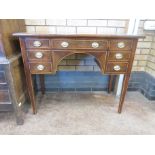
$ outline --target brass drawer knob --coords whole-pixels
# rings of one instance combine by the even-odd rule
[[[39,65],[38,64],[37,69],[41,71],[44,70],[45,67],[43,65]]]
[[[113,69],[116,71],[118,71],[122,68],[118,65],[115,65]]]
[[[120,42],[117,44],[118,48],[124,48],[125,47],[125,43],[124,42]]]
[[[43,44],[39,41],[34,41],[33,44],[34,47],[39,47]]]
[[[36,58],[42,58],[43,57],[43,53],[41,52],[36,52],[35,55]]]
[[[63,42],[62,41],[61,46],[65,48],[69,46],[69,43],[67,42]]]
[[[92,45],[93,48],[98,48],[99,47],[99,43],[95,42],[93,42]]]
[[[123,54],[121,53],[116,53],[115,56],[116,59],[122,59],[123,58]]]

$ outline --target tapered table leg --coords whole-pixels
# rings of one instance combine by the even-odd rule
[[[118,112],[119,113],[123,112],[122,111],[122,109],[125,97],[127,91],[129,78],[130,78],[130,75],[124,75],[123,83],[122,88],[120,99],[119,103]]]
[[[114,76],[115,75],[109,75],[109,79],[108,88],[108,93],[111,93],[113,80]]]
[[[45,75],[41,74],[39,76],[40,81],[40,85],[42,94],[45,94],[45,89],[44,76]]]
[[[36,114],[37,112],[36,104],[34,91],[33,82],[32,76],[30,72],[31,71],[27,71],[26,76],[27,86],[28,92],[30,99],[31,104],[33,112],[33,114]]]

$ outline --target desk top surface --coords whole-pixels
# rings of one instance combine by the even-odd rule
[[[128,34],[123,35],[105,34],[106,35],[94,34],[58,34],[42,33],[31,33],[21,32],[19,33],[14,33],[11,35],[18,37],[51,37],[51,38],[53,37],[60,38],[58,37],[62,38],[60,37],[64,38],[62,37],[66,38],[64,37],[71,38],[78,38],[82,37],[87,38],[145,38],[145,36],[141,35],[126,35]]]

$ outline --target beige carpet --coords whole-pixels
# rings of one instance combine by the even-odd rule
[[[118,100],[112,94],[102,93],[101,92],[95,93],[87,93],[83,92],[79,93],[64,93],[49,93],[43,96],[39,95],[37,97],[38,109],[38,113],[34,116],[32,113],[30,108],[28,112],[25,116],[25,123],[21,126],[17,126],[15,122],[14,115],[11,113],[0,113],[0,134],[62,134],[78,134],[76,135],[85,134],[147,134],[155,134],[155,101],[148,101],[144,96],[137,92],[128,92],[122,114],[117,114]]]

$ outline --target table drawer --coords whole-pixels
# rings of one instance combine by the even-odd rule
[[[115,74],[120,73],[118,74],[127,72],[128,67],[128,63],[124,63],[118,62],[119,63],[114,62],[116,63],[112,62],[108,62],[106,68],[106,73],[114,73]]]
[[[30,38],[32,39],[29,38],[27,39],[25,39],[26,48],[40,48],[38,49],[43,48],[50,48],[50,40],[48,39],[42,39],[38,38],[40,39],[34,38]]]
[[[108,49],[113,50],[120,50],[118,51],[123,50],[131,50],[132,49],[132,45],[133,41],[131,39],[129,40],[130,39],[126,40],[121,39],[123,40],[119,39],[116,39],[118,40],[110,40],[110,48]]]
[[[129,61],[131,53],[131,51],[122,51],[124,52],[120,51],[122,52],[118,51],[109,51],[108,57],[108,61]]]
[[[54,39],[53,42],[53,48],[56,49],[96,49],[96,50],[98,49],[107,50],[107,41],[105,40],[84,40],[68,39]]]
[[[38,51],[27,51],[28,60],[30,61],[34,61],[32,60],[40,62],[41,61],[45,61],[46,62],[51,60],[51,51],[42,51],[36,50]]]
[[[30,70],[32,74],[42,74],[51,73],[52,69],[52,64],[50,63],[29,63]]]

